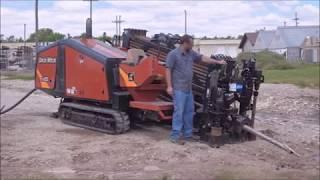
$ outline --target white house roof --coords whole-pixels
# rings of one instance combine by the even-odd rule
[[[278,27],[272,40],[269,47],[271,49],[278,49],[290,47],[300,47],[306,36],[314,36],[319,37],[319,31],[320,27],[318,26],[289,26],[285,27]]]
[[[250,46],[254,46],[255,45],[258,33],[259,32],[248,32],[250,33],[245,33],[241,40],[240,45],[239,43],[239,48],[243,48],[247,41],[252,45]]]
[[[262,30],[258,32],[258,36],[257,37],[256,42],[253,49],[261,50],[269,48],[271,42],[274,36],[276,31],[274,30],[269,31],[263,30]]]

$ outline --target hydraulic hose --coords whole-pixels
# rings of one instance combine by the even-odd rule
[[[35,91],[38,89],[33,88],[35,89],[33,89],[29,92],[22,98],[16,103],[12,106],[4,110],[3,111],[4,107],[5,106],[1,107],[0,111],[0,115],[4,114],[10,111],[20,104],[21,103]]]

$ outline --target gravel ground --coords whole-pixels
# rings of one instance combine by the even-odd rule
[[[170,143],[167,139],[170,130],[168,126],[153,124],[145,125],[122,135],[107,135],[63,124],[60,120],[49,117],[51,113],[57,111],[59,100],[38,91],[30,97],[13,111],[1,116],[1,179],[15,178],[68,179],[72,178],[93,179],[315,179],[319,179],[319,90],[309,89],[302,89],[292,85],[262,84],[258,105],[256,128],[274,138],[289,145],[299,153],[302,157],[295,157],[262,140],[233,144],[229,144],[217,149],[211,148],[205,144],[197,143],[191,143],[181,146]],[[33,87],[33,81],[1,80],[1,104],[12,105]]]

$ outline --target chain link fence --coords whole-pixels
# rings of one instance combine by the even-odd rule
[[[33,44],[32,43],[28,43],[28,45],[27,45],[23,43],[2,43],[0,47],[0,67],[1,71],[12,71],[29,70],[33,70],[35,66],[35,48]]]

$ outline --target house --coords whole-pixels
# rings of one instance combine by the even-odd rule
[[[320,39],[319,37],[311,36],[313,37],[307,36],[304,40],[301,46],[301,57],[304,62],[315,63],[319,63],[320,61]]]
[[[276,52],[285,56],[288,61],[293,61],[291,62],[302,60],[301,55],[302,50],[301,46],[307,36],[312,37],[318,37],[319,39],[319,26],[287,26],[285,27],[278,27],[272,39],[268,49],[271,51]]]
[[[210,57],[211,55],[216,54],[223,54],[228,55],[232,57],[236,57],[241,51],[238,46],[240,42],[240,40],[238,39],[195,39],[194,42],[194,50],[197,51],[197,52]]]
[[[269,47],[274,36],[276,32],[275,30],[262,30],[258,32],[258,33],[254,47],[252,47],[252,52],[257,52],[265,50],[269,50]]]
[[[255,45],[258,34],[258,32],[248,32],[250,33],[245,33],[242,39],[241,40],[239,47],[241,50],[242,48],[242,52],[251,52],[253,48]]]

